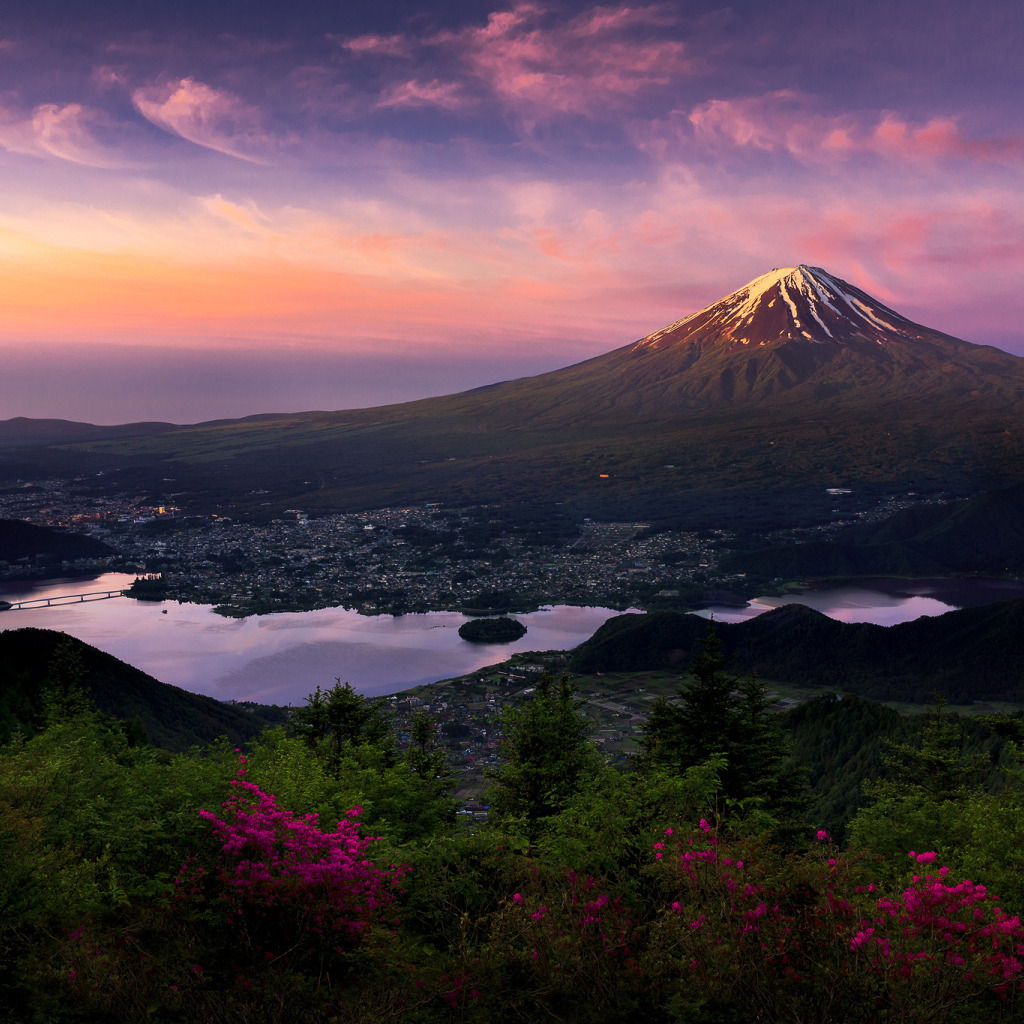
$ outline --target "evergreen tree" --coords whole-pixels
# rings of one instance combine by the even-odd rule
[[[757,808],[767,812],[777,826],[796,827],[807,803],[807,782],[802,773],[786,766],[787,746],[778,716],[771,710],[766,688],[752,675],[742,678],[729,675],[722,644],[712,622],[691,669],[693,680],[679,689],[680,700],[674,703],[662,698],[654,703],[646,724],[637,763],[641,770],[655,768],[679,773],[715,758],[725,763],[721,773],[722,799],[747,811]]]
[[[342,684],[338,678],[335,685],[325,692],[318,686],[315,692],[308,696],[306,706],[295,711],[292,717],[292,728],[312,746],[326,744],[336,758],[344,751],[362,747],[375,747],[386,765],[394,764],[396,756],[392,727],[381,701],[369,699],[360,694],[348,683]]]
[[[576,688],[567,675],[557,681],[546,674],[539,680],[532,700],[518,708],[511,709],[503,715],[502,765],[489,774],[493,784],[489,794],[491,810],[498,816],[523,817],[532,822],[554,815],[564,808],[579,788],[588,772],[596,771],[604,762],[588,737],[593,725],[575,700]]]
[[[965,757],[963,751],[964,739],[962,730],[946,711],[946,699],[936,691],[926,709],[927,718],[919,748],[910,744],[890,744],[890,753],[883,761],[896,777],[895,787],[913,790],[918,789],[940,799],[954,799],[962,797],[977,789],[981,773],[990,767],[989,757],[984,752]]]

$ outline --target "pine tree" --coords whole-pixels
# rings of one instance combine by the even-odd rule
[[[741,678],[726,673],[728,661],[712,621],[691,669],[692,681],[678,689],[680,699],[676,704],[662,698],[655,702],[645,726],[637,767],[657,767],[679,773],[718,756],[725,761],[721,779],[723,800],[748,811],[759,807],[779,824],[796,825],[806,806],[807,782],[801,773],[786,767],[787,744],[777,715],[771,711],[767,690],[753,675]]]
[[[526,705],[505,712],[502,721],[504,736],[501,747],[502,765],[490,774],[493,785],[489,792],[490,806],[496,816],[523,817],[532,822],[554,815],[565,806],[579,787],[586,772],[596,770],[602,763],[600,755],[588,737],[593,725],[575,700],[576,688],[567,675],[557,682],[546,673],[538,682],[535,695]]]
[[[394,739],[391,724],[380,701],[369,699],[360,694],[348,683],[342,684],[338,678],[335,685],[325,692],[319,686],[307,698],[306,706],[295,711],[291,720],[292,728],[312,746],[326,744],[336,757],[344,751],[366,746],[378,748],[385,763],[389,765],[395,762]]]

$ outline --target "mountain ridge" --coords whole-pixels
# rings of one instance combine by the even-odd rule
[[[455,505],[544,497],[566,501],[587,514],[653,516],[667,505],[692,503],[697,492],[728,494],[776,492],[844,486],[940,488],[963,494],[1014,484],[1024,479],[1024,359],[921,327],[826,271],[801,265],[761,277],[714,304],[627,345],[568,367],[452,395],[368,409],[260,416],[33,448],[40,465],[147,472],[158,492],[162,476],[176,476],[175,492],[190,490],[200,504],[264,489],[274,504],[343,509],[373,508],[397,502],[440,501]]]

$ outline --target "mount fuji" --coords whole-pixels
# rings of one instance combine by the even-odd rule
[[[35,442],[33,421],[0,422],[0,456],[6,434],[17,433],[17,461],[105,471],[108,481],[129,474],[135,488],[149,481],[158,494],[165,476],[195,504],[256,502],[265,506],[353,509],[427,500],[452,505],[539,499],[561,501],[594,516],[664,518],[674,509],[766,507],[795,493],[825,495],[826,490],[942,489],[964,494],[1024,481],[1024,359],[923,327],[822,268],[801,265],[767,272],[731,294],[624,347],[564,369],[444,397],[370,409],[261,416],[182,427],[163,425],[97,429],[40,421]]]

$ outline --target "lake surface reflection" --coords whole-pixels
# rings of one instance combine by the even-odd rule
[[[454,611],[398,616],[368,616],[338,608],[231,619],[215,614],[210,606],[171,602],[153,603],[114,599],[0,613],[0,629],[38,627],[65,631],[166,682],[220,699],[250,699],[268,703],[300,703],[317,685],[330,686],[337,677],[367,694],[389,693],[475,670],[521,651],[572,648],[591,636],[604,621],[619,612],[608,608],[556,606],[517,616],[529,629],[525,637],[512,644],[481,645],[464,642],[456,632],[466,617]],[[8,601],[127,587],[135,577],[121,574],[107,574],[90,580],[49,581],[45,584],[0,586],[0,598]]]
[[[742,621],[787,604],[803,604],[842,622],[866,622],[887,626],[926,616],[940,615],[959,608],[1024,597],[1024,582],[998,579],[966,578],[962,579],[876,579],[863,581],[858,585],[811,588],[784,595],[759,597],[751,601],[746,608],[711,607],[698,614],[726,622]]]
[[[529,627],[526,636],[513,644],[477,645],[461,640],[456,632],[466,617],[453,611],[399,616],[366,616],[339,608],[232,619],[216,615],[210,606],[113,599],[0,613],[0,630],[31,626],[61,630],[138,667],[162,681],[221,699],[251,699],[269,703],[300,703],[317,685],[330,686],[337,677],[367,694],[384,694],[472,671],[524,650],[567,650],[589,638],[616,611],[599,607],[555,606],[516,616]],[[747,619],[784,604],[803,603],[841,621],[889,625],[966,606],[1024,596],[1024,582],[997,580],[878,580],[756,599],[745,608],[708,608],[699,614],[730,622]],[[8,601],[128,587],[133,575],[107,574],[88,580],[53,580],[42,583],[0,585],[0,598]]]

